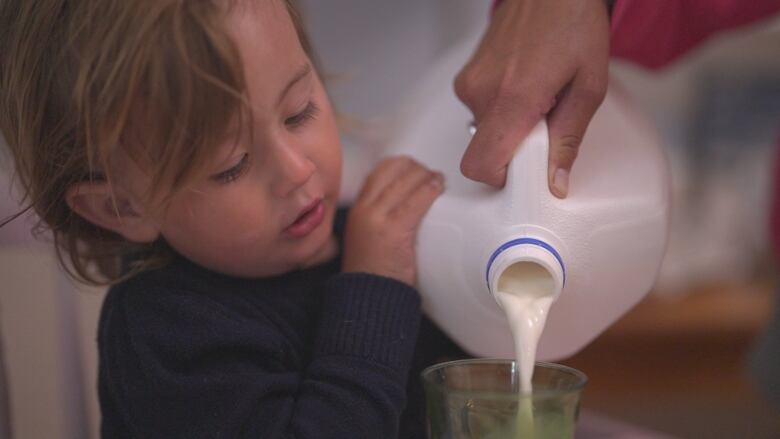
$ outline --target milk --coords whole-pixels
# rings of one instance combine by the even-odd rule
[[[503,272],[499,279],[496,298],[505,312],[514,341],[515,355],[520,374],[520,392],[527,394],[532,394],[532,376],[535,362],[537,345],[546,321],[547,315],[553,301],[555,285],[553,278],[545,268],[538,264],[531,262],[520,262],[512,265]]]
[[[555,281],[549,272],[542,266],[534,262],[522,261],[511,265],[500,275],[495,296],[506,315],[514,342],[516,362],[520,374],[519,393],[527,395],[532,395],[532,380],[538,342],[545,325],[548,312],[555,296]],[[533,398],[521,398],[519,402],[515,428],[515,433],[523,437],[534,437]]]

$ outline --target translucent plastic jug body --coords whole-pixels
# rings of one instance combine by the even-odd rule
[[[419,83],[387,155],[406,154],[446,174],[447,190],[434,204],[422,224],[417,240],[418,282],[426,314],[466,351],[481,357],[513,357],[513,341],[506,318],[493,296],[500,275],[516,262],[531,261],[548,270],[556,284],[556,296],[538,346],[537,360],[556,360],[576,353],[633,306],[651,289],[659,269],[667,238],[669,207],[669,181],[667,160],[650,125],[624,97],[611,90],[589,126],[570,178],[570,195],[564,200],[555,198],[547,188],[548,134],[545,122],[539,124],[517,150],[508,170],[507,184],[501,191],[466,179],[459,172],[460,159],[470,139],[467,127],[473,115],[452,93],[452,79],[470,55],[474,41],[468,41],[447,53]]]

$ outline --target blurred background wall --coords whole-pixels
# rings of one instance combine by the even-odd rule
[[[780,22],[775,20],[716,37],[664,72],[650,72],[618,62],[612,64],[613,86],[625,87],[658,126],[672,163],[675,207],[669,248],[656,291],[633,312],[570,362],[591,375],[584,406],[618,418],[684,437],[780,437],[780,413],[766,403],[744,374],[743,358],[765,321],[774,296],[774,267],[768,242],[768,205],[780,120]],[[29,218],[0,229],[0,338],[3,359],[7,407],[5,411],[15,438],[97,438],[99,416],[95,384],[97,365],[95,329],[103,291],[76,286],[59,271],[48,243],[29,236]],[[354,195],[367,168],[392,133],[395,110],[422,70],[458,38],[485,27],[490,0],[329,0],[303,0],[304,12],[335,103],[343,117],[345,153],[344,200]],[[17,210],[8,159],[0,155],[0,218]]]

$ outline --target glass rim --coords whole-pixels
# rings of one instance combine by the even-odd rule
[[[570,374],[576,379],[572,386],[564,389],[553,389],[535,390],[530,394],[501,391],[479,391],[455,389],[450,388],[445,385],[435,382],[431,379],[433,372],[454,366],[465,365],[493,364],[497,365],[517,363],[515,360],[502,358],[477,358],[456,360],[435,364],[424,369],[420,374],[424,385],[433,387],[440,392],[459,395],[467,395],[471,397],[498,397],[515,399],[519,398],[543,399],[581,392],[588,381],[587,375],[581,371],[571,367],[556,363],[544,362],[536,362],[534,368],[540,367]]]

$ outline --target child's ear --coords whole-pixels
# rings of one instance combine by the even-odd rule
[[[160,230],[154,221],[144,213],[143,209],[128,196],[120,193],[112,197],[109,185],[105,182],[82,182],[70,186],[66,192],[66,202],[75,213],[95,225],[119,234],[129,241],[139,243],[147,243],[155,241],[160,236]]]

